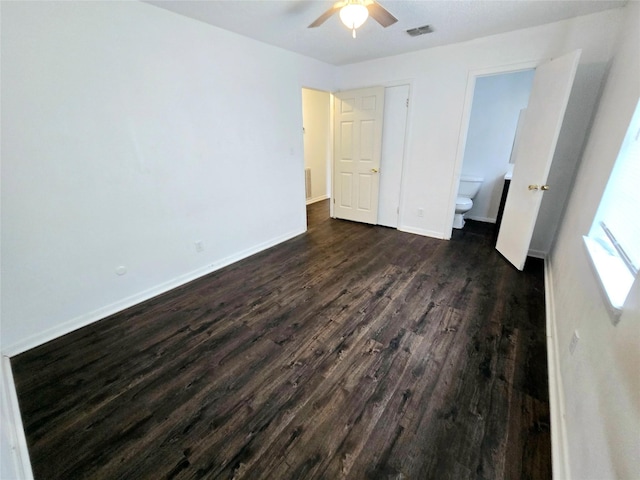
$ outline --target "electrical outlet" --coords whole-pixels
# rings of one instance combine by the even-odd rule
[[[417,211],[417,216],[419,217],[423,217],[424,213],[424,209],[423,208],[419,208]]]
[[[200,253],[203,252],[204,248],[203,240],[202,242],[201,240],[195,242],[195,248],[196,252]]]
[[[570,354],[573,355],[577,347],[580,338],[577,330],[575,330],[572,336],[569,347]]]

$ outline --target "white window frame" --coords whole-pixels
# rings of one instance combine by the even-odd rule
[[[618,322],[625,302],[634,282],[638,276],[638,265],[633,264],[624,250],[618,243],[615,237],[608,229],[598,211],[588,235],[583,236],[584,244],[597,279],[602,290],[614,324]],[[639,100],[619,152],[616,164],[630,151],[629,145],[633,142],[640,142],[640,100]],[[614,195],[611,175],[600,202],[601,206],[607,195]],[[633,221],[633,216],[628,220]],[[616,169],[615,164],[612,173]],[[638,211],[634,208],[634,214]]]

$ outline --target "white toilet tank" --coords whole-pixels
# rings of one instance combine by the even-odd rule
[[[466,175],[461,175],[459,185],[458,196],[469,198],[473,199],[478,192],[483,182],[483,178],[474,176]]]

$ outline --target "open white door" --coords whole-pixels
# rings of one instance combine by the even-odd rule
[[[335,94],[334,165],[334,216],[338,218],[373,224],[377,224],[378,208],[379,180],[384,102],[384,87],[373,87],[340,92]]]
[[[541,65],[537,67],[517,149],[515,153],[515,165],[496,246],[497,250],[519,270],[523,269],[544,190],[549,188],[546,183],[573,83],[581,52],[577,50]]]

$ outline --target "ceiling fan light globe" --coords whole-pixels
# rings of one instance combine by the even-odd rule
[[[350,29],[357,29],[365,22],[369,15],[368,10],[365,5],[359,4],[348,4],[341,8],[339,14],[341,20],[344,25]]]

